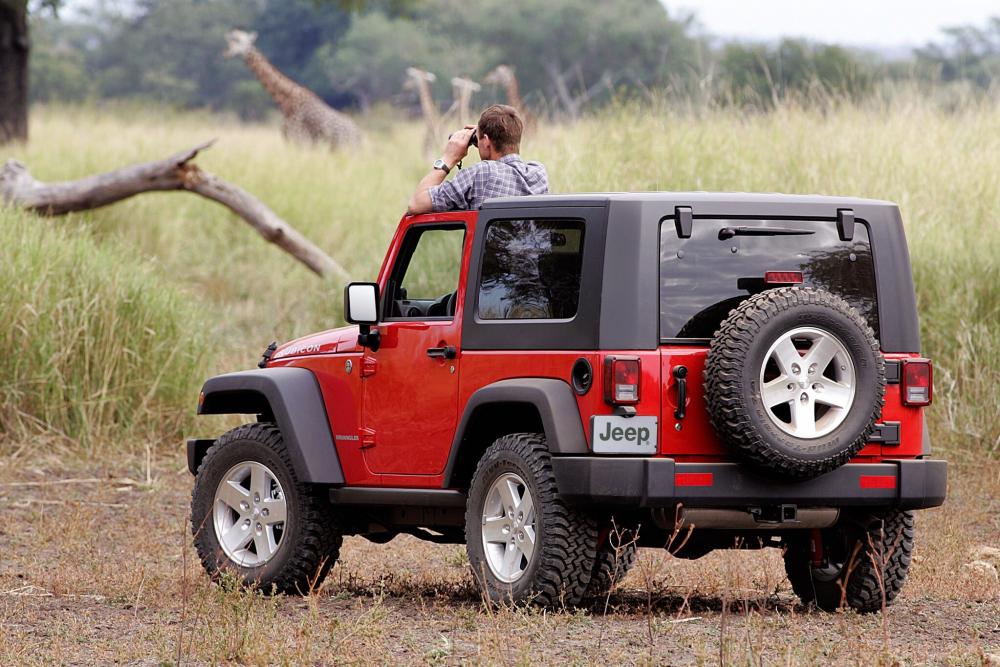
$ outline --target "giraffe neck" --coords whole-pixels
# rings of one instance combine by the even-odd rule
[[[416,79],[422,111],[424,116],[428,123],[436,123],[438,119],[438,111],[433,101],[429,84],[424,78]]]
[[[512,74],[507,82],[506,88],[509,104],[520,111],[523,111],[524,107],[519,91],[519,86],[516,78]]]
[[[461,90],[459,101],[459,112],[461,117],[460,120],[463,124],[468,119],[470,110],[470,105],[472,93],[472,89],[464,86]]]
[[[305,89],[280,72],[275,66],[268,61],[266,57],[255,48],[251,48],[250,52],[245,57],[245,62],[258,79],[267,92],[271,96],[286,115],[290,112],[295,97],[301,96]]]

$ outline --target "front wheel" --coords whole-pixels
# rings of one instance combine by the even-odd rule
[[[198,469],[192,495],[192,529],[195,545],[202,564],[214,581],[228,572],[245,585],[257,585],[262,591],[303,594],[317,587],[338,557],[341,535],[328,506],[321,495],[309,485],[298,481],[279,429],[271,423],[245,424],[226,433],[212,445]]]
[[[861,613],[875,612],[892,603],[905,582],[914,546],[914,515],[908,511],[892,511],[883,517],[867,516],[819,532],[819,536],[794,542],[786,549],[784,557],[786,573],[794,591],[805,605],[812,603],[822,610],[831,611],[847,606]]]
[[[466,536],[468,556],[473,575],[483,591],[492,601],[532,602],[546,606],[579,604],[591,579],[595,562],[598,533],[596,520],[565,504],[558,494],[544,435],[520,432],[499,438],[485,452],[476,469],[469,493],[466,516]]]

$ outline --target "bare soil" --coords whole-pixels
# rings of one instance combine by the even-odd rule
[[[148,470],[140,460],[101,465],[19,457],[0,460],[0,664],[332,664],[336,663],[659,664],[920,664],[987,665],[1000,654],[1000,583],[984,568],[963,567],[977,546],[1000,547],[1000,464],[953,469],[949,502],[942,508],[921,513],[912,573],[899,601],[884,614],[822,613],[804,609],[790,591],[778,552],[717,552],[697,561],[681,561],[660,550],[643,550],[639,564],[611,596],[586,608],[553,612],[485,605],[474,589],[462,546],[434,545],[405,536],[379,546],[358,538],[346,538],[341,560],[321,588],[305,598],[267,596],[209,583],[193,553],[187,517],[191,480],[180,457],[155,462]]]

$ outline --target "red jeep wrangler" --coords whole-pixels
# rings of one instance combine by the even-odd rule
[[[932,364],[923,358],[908,253],[898,208],[889,202],[812,196],[688,193],[541,196],[492,200],[480,211],[403,218],[375,283],[352,283],[345,291],[346,319],[354,324],[267,349],[258,369],[210,378],[199,395],[198,414],[251,414],[257,419],[211,440],[189,440],[186,455],[193,475],[192,527],[201,561],[214,578],[226,570],[268,591],[301,592],[318,583],[337,559],[343,535],[358,535],[383,544],[402,532],[437,543],[466,543],[473,576],[490,598],[572,605],[612,587],[634,562],[637,546],[668,547],[677,557],[698,558],[715,549],[782,547],[789,581],[803,603],[870,611],[893,599],[904,583],[914,543],[913,510],[941,505],[946,491],[946,462],[931,460],[922,411],[932,399]]]

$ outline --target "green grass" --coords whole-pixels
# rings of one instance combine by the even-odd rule
[[[0,434],[13,442],[26,442],[44,435],[95,454],[109,445],[142,452],[142,444],[165,439],[176,440],[190,421],[193,385],[200,379],[210,325],[205,309],[173,287],[162,272],[150,268],[129,249],[112,242],[98,243],[75,221],[49,222],[8,210],[0,212],[0,227],[6,242],[0,245],[0,322],[0,430]]]
[[[622,105],[573,125],[545,125],[521,150],[547,164],[554,191],[696,190],[845,194],[898,201],[906,222],[921,312],[924,350],[936,363],[936,406],[929,412],[936,449],[956,458],[1000,453],[1000,240],[996,223],[1000,209],[1000,110],[996,106],[967,106],[955,112],[914,96],[860,106],[829,106],[820,111],[786,107],[771,114],[739,115],[736,111],[678,112],[665,105]],[[223,117],[202,114],[155,115],[152,112],[99,112],[94,109],[34,108],[31,143],[5,152],[25,162],[39,180],[69,179],[139,161],[155,159],[213,137],[219,143],[198,158],[199,165],[250,190],[346,267],[355,280],[372,280],[414,184],[428,167],[421,151],[422,125],[395,120],[390,112],[361,120],[370,139],[360,153],[332,153],[283,142],[275,125],[241,125]],[[134,286],[156,302],[156,315],[176,323],[173,335],[198,346],[203,373],[251,366],[271,339],[284,340],[339,324],[341,283],[319,280],[220,206],[185,193],[150,194],[68,221],[14,220],[27,235],[7,234],[15,242],[2,253],[25,253],[38,230],[63,227],[65,243],[83,244],[94,257],[73,271],[48,261],[49,285],[57,293],[79,281],[98,287],[136,275]],[[80,350],[92,345],[67,333],[109,341],[110,323],[59,310],[78,328],[57,328],[47,353],[31,350],[39,334],[7,334],[4,369],[17,362],[27,377],[58,379],[63,376],[43,373],[48,358],[65,349]],[[138,369],[125,352],[117,352],[125,362],[110,371],[116,388],[139,381],[148,389],[174,346],[166,343]],[[171,371],[164,400],[189,411],[197,382],[190,382],[181,401],[187,371]],[[52,410],[73,411],[72,401],[89,399],[95,389],[60,394],[62,403]],[[129,309],[102,302],[101,318],[130,318]],[[6,309],[31,303],[31,289],[18,287]],[[60,424],[75,424],[77,438],[89,418],[62,416]],[[125,294],[127,289],[100,287],[102,295]],[[132,309],[137,317],[153,317],[145,306]],[[8,284],[24,279],[5,267]],[[146,325],[123,323],[138,336]],[[183,330],[187,323],[198,320],[197,333]],[[185,369],[199,364],[185,357]]]

